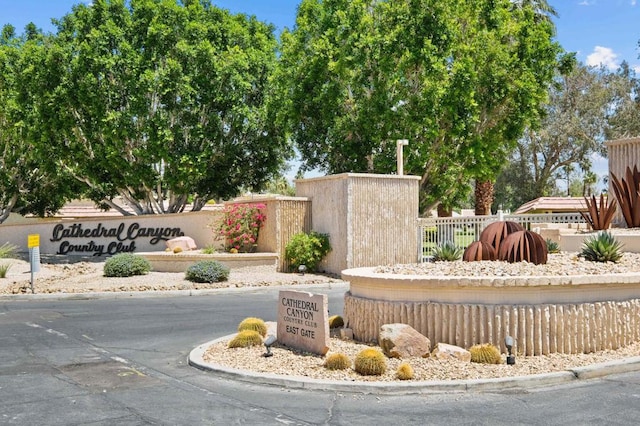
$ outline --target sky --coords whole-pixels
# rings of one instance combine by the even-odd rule
[[[640,75],[640,49],[638,45],[640,38],[640,0],[547,0],[558,11],[558,17],[554,19],[557,30],[556,38],[566,51],[576,52],[578,60],[588,65],[596,66],[602,65],[614,71],[624,60]],[[88,4],[91,0],[0,0],[0,26],[9,23],[16,27],[17,33],[21,33],[27,23],[32,22],[45,31],[55,31],[55,27],[51,24],[51,18],[60,18],[71,11],[73,5],[82,2]],[[294,28],[297,6],[300,0],[211,0],[215,5],[233,12],[254,15],[259,19],[275,25],[279,32],[286,27],[290,29]],[[606,174],[607,165],[605,159],[595,158],[594,168],[598,175]]]

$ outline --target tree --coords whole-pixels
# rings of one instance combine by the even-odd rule
[[[594,153],[602,153],[612,98],[611,76],[606,70],[587,67],[578,63],[569,73],[557,77],[556,83],[551,86],[549,93],[549,101],[545,108],[546,112],[538,129],[528,128],[523,136],[519,141],[504,179],[499,179],[499,185],[516,187],[512,193],[516,194],[515,204],[519,205],[532,199],[549,195],[555,186],[555,178],[567,178],[566,170],[573,169],[589,172],[591,168],[591,158]],[[509,204],[501,197],[498,203]]]
[[[240,188],[258,189],[280,172],[290,148],[280,133],[267,107],[269,79],[276,60],[276,42],[273,28],[251,17],[231,14],[200,0],[94,0],[91,6],[79,4],[57,23],[56,45],[49,53],[48,61],[55,65],[58,84],[53,90],[46,89],[41,95],[50,97],[54,110],[44,119],[41,130],[59,149],[58,164],[85,186],[88,197],[103,206],[126,212],[117,200],[121,200],[137,214],[181,212],[190,201],[198,211],[209,199],[236,196]]]
[[[29,88],[48,83],[33,78],[33,71],[43,58],[43,53],[50,44],[50,39],[42,34],[32,23],[25,28],[25,35],[18,37],[13,26],[9,25],[4,26],[0,38],[0,149],[2,153],[0,160],[0,223],[4,222],[12,212],[24,214],[30,213],[42,216],[57,211],[69,197],[73,189],[69,184],[68,176],[56,169],[50,161],[51,153],[46,145],[40,145],[40,136],[31,129],[38,114],[30,98],[24,94]]]
[[[611,114],[608,120],[608,126],[605,132],[607,140],[640,136],[640,79],[632,68],[630,68],[627,62],[623,62],[615,74],[609,75],[609,84],[613,93]]]
[[[279,75],[280,88],[287,96],[282,124],[288,129],[300,152],[306,168],[319,168],[330,173],[350,171],[388,173],[395,171],[395,139],[409,139],[410,143],[405,150],[405,172],[420,175],[421,205],[426,210],[439,203],[451,208],[467,198],[470,179],[487,180],[493,178],[515,144],[525,125],[536,117],[562,49],[551,38],[554,29],[548,21],[535,19],[535,11],[529,6],[517,7],[508,0],[467,2],[461,1],[410,0],[389,2],[365,0],[304,0],[300,5],[294,31],[283,33],[281,64]]]

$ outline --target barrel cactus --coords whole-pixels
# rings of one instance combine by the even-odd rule
[[[482,260],[492,261],[497,259],[497,254],[495,248],[489,243],[485,241],[474,241],[466,248],[463,254],[462,259],[465,261],[484,261]]]
[[[517,262],[524,261],[538,265],[547,263],[548,255],[546,241],[537,233],[529,231],[518,231],[508,235],[506,239],[502,242],[498,254],[498,259],[512,263]]]
[[[518,231],[523,231],[524,229],[519,223],[511,221],[498,221],[488,225],[482,232],[480,236],[480,241],[484,241],[492,245],[497,253],[499,253],[501,245],[508,235]]]
[[[470,348],[469,351],[471,355],[471,362],[486,364],[502,364],[502,359],[500,351],[497,347],[491,344],[478,344],[480,345],[475,345]]]
[[[344,319],[339,315],[333,315],[328,318],[328,324],[330,329],[334,329],[343,327],[344,325]]]
[[[414,378],[414,371],[410,364],[409,364],[405,362],[399,365],[396,371],[396,377],[400,380],[410,380]]]
[[[267,327],[263,319],[253,317],[249,317],[241,321],[238,327],[238,331],[251,330],[258,332],[262,337],[266,336],[267,331]]]
[[[257,331],[249,330],[243,330],[238,333],[228,344],[228,348],[243,348],[260,345],[262,344],[262,337]]]
[[[324,364],[324,367],[329,370],[345,370],[351,366],[351,361],[348,356],[342,353],[335,353],[328,356],[327,357]]]
[[[386,370],[387,365],[385,355],[377,349],[373,348],[367,348],[358,353],[354,362],[354,370],[362,375],[367,375],[371,376],[382,375]]]

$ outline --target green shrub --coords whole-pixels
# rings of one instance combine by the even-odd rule
[[[258,332],[262,337],[266,336],[267,331],[267,327],[263,319],[253,317],[249,317],[242,320],[238,327],[238,332],[246,330],[252,330]]]
[[[150,263],[143,257],[129,253],[119,253],[107,259],[104,266],[103,272],[105,277],[128,277],[136,275],[143,275],[148,273],[151,269]]]
[[[548,253],[558,253],[560,252],[560,248],[558,243],[548,238],[544,241],[546,242],[547,250]]]
[[[263,341],[262,338],[258,332],[253,330],[243,330],[238,333],[228,344],[228,348],[244,348],[254,346],[261,345]]]
[[[188,267],[185,274],[186,280],[199,283],[211,283],[225,281],[228,279],[230,271],[228,267],[216,260],[204,260],[196,263]]]
[[[386,359],[384,354],[376,348],[367,348],[358,353],[354,362],[354,370],[362,375],[382,375],[386,370]]]
[[[0,248],[0,258],[13,258],[16,256],[17,250],[17,246],[13,245],[9,243],[4,243]]]
[[[471,362],[487,364],[502,364],[502,359],[501,354],[498,348],[491,344],[481,344],[472,346],[469,350],[471,354]]]
[[[622,245],[615,239],[611,233],[603,231],[585,240],[580,255],[589,261],[600,262],[617,262],[622,256]]]
[[[201,249],[201,253],[206,254],[213,254],[217,253],[217,252],[216,248],[212,245],[209,245]]]
[[[329,370],[344,370],[351,367],[351,361],[348,356],[342,353],[335,353],[328,356],[327,357],[324,364],[324,367]]]
[[[414,371],[410,364],[403,362],[398,367],[396,373],[396,377],[400,380],[410,380],[414,378]]]
[[[12,264],[10,263],[1,263],[0,266],[0,278],[6,278],[7,273],[10,268],[11,268]]]
[[[463,252],[462,248],[457,247],[454,243],[450,241],[446,241],[433,249],[432,253],[434,261],[454,261],[459,260],[462,256]]]
[[[293,236],[287,244],[285,248],[285,259],[289,262],[291,270],[296,271],[300,265],[305,265],[308,271],[312,272],[317,270],[318,265],[321,261],[331,249],[328,234],[323,234],[313,231],[309,233],[299,233]]]

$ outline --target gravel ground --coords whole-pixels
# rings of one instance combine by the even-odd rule
[[[210,289],[248,286],[255,287],[343,282],[339,279],[318,274],[297,274],[276,272],[274,266],[258,266],[233,269],[228,281],[210,284],[196,283],[185,280],[185,273],[151,272],[145,275],[130,277],[103,277],[104,262],[91,262],[83,261],[72,263],[42,263],[40,272],[34,274],[34,283],[35,293],[69,293],[159,291],[178,290]],[[30,262],[14,259],[0,259],[0,263],[10,263],[11,265],[6,278],[0,278],[0,294],[17,294],[30,293]]]

